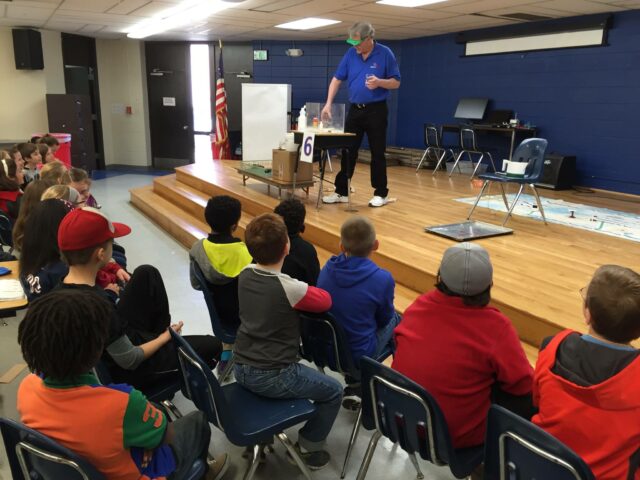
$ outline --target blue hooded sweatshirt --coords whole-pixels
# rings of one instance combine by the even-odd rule
[[[377,348],[376,332],[390,321],[394,313],[394,289],[395,285],[392,275],[387,271],[378,267],[370,258],[341,255],[332,257],[321,270],[318,280],[317,286],[329,292],[332,298],[332,307],[330,311],[342,325],[348,337],[353,358],[357,361],[364,355],[372,356]]]

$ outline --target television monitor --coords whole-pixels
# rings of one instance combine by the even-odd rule
[[[484,116],[489,99],[485,98],[461,98],[458,103],[455,114],[455,118],[469,120],[482,120]]]

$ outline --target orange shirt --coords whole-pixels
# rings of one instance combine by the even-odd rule
[[[109,480],[159,479],[164,477],[154,475],[150,476],[144,475],[139,465],[142,449],[155,449],[153,466],[165,470],[164,476],[175,469],[175,461],[169,446],[162,443],[168,422],[163,413],[148,402],[142,393],[127,385],[112,385],[104,386],[91,374],[82,375],[71,382],[59,382],[32,374],[24,379],[19,388],[17,406],[23,423],[58,442],[86,459]]]

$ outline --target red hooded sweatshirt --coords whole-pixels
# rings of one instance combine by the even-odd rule
[[[555,363],[558,347],[566,337],[575,332],[566,330],[554,337],[545,349],[540,352],[534,374],[533,395],[534,404],[539,407],[539,413],[533,417],[532,421],[567,445],[585,460],[598,480],[624,480],[628,478],[631,457],[640,447],[640,356],[617,374],[601,383],[587,387],[579,386],[554,373],[552,369]],[[640,480],[640,471],[635,473],[635,480]]]

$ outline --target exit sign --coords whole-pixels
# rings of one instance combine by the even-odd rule
[[[254,57],[254,61],[267,61],[268,59],[268,51],[266,50],[255,50],[253,51]]]

